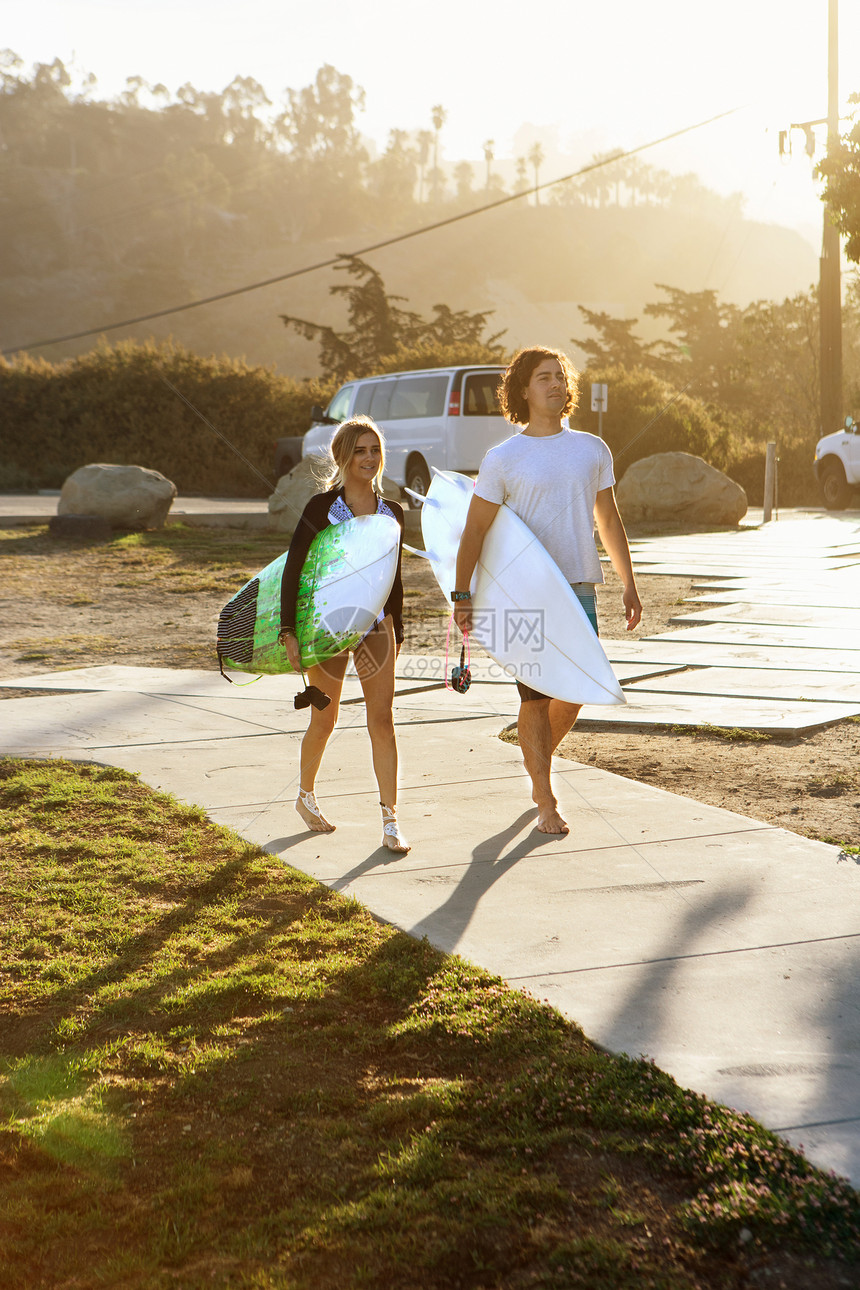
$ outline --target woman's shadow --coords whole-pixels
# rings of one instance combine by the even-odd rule
[[[449,952],[455,951],[462,935],[470,923],[474,912],[486,892],[515,865],[548,844],[558,841],[559,835],[543,834],[533,828],[502,858],[502,854],[520,833],[536,820],[536,808],[530,807],[503,829],[475,846],[466,870],[444,902],[408,929],[409,934],[419,938],[425,936],[435,946]],[[328,884],[334,891],[342,891],[364,876],[382,867],[411,858],[413,862],[418,858],[414,850],[407,856],[393,852],[380,845],[349,871]],[[271,840],[265,847],[268,852],[282,854],[312,835],[310,830],[303,830],[294,835]],[[456,865],[456,860],[447,861],[436,851],[427,867],[437,870],[440,862]]]
[[[462,936],[468,926],[479,903],[492,886],[517,864],[548,844],[558,841],[558,835],[543,834],[533,828],[501,858],[504,851],[528,825],[536,823],[536,810],[532,807],[499,832],[475,846],[468,866],[454,889],[441,905],[407,930],[415,937],[426,936],[433,945],[448,952],[455,952]]]

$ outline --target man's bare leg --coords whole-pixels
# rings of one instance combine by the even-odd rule
[[[525,767],[532,781],[533,799],[538,808],[537,829],[543,833],[562,834],[569,832],[569,827],[558,811],[557,800],[552,791],[550,776],[552,750],[552,737],[549,710],[551,701],[547,699],[534,699],[521,702],[518,719],[518,736]]]
[[[549,703],[549,717],[551,753],[555,752],[561,742],[573,727],[581,710],[581,705],[576,705],[552,698]]]

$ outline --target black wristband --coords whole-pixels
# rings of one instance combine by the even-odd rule
[[[471,600],[471,591],[459,591],[455,590],[450,593],[450,598],[452,602]]]

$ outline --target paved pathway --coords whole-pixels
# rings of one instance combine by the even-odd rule
[[[228,687],[216,673],[105,666],[20,679],[15,686],[67,691],[3,703],[0,753],[85,758],[138,771],[146,782],[203,806],[210,815],[335,888],[356,896],[380,916],[448,951],[457,951],[556,1005],[596,1040],[615,1050],[648,1054],[682,1083],[749,1112],[805,1149],[811,1159],[860,1181],[860,863],[833,847],[582,765],[559,760],[555,775],[572,834],[554,839],[538,834],[518,751],[496,737],[515,709],[515,698],[484,661],[467,696],[446,692],[420,659],[400,659],[396,715],[402,763],[401,814],[414,850],[398,860],[382,849],[364,718],[356,679],[348,676],[339,726],[327,753],[319,794],[339,827],[329,838],[306,833],[293,809],[298,746],[307,717],[292,708],[293,678],[266,678],[246,688]],[[860,520],[848,516],[823,530],[804,519],[805,533],[738,533],[730,552],[720,552],[721,577],[755,607],[759,587],[784,585],[786,618],[806,636],[787,645],[744,644],[743,614],[730,613],[733,636],[720,621],[651,639],[605,643],[624,678],[631,708],[588,709],[586,720],[614,721],[634,710],[642,720],[678,720],[678,705],[692,700],[691,722],[709,697],[724,705],[711,716],[732,725],[774,720],[819,724],[860,707],[856,694],[860,652],[850,641],[831,644],[843,627],[795,626],[796,580],[745,558],[755,545],[786,551],[796,538],[832,572],[806,572],[804,586],[835,586],[839,609],[859,563],[851,553]],[[656,545],[636,544],[636,560],[667,563]],[[672,570],[685,563],[683,540],[673,542]],[[781,718],[766,707],[776,692]],[[690,693],[701,677],[707,693]]]
[[[193,524],[248,528],[266,527],[268,516],[268,500],[248,499],[233,499],[178,496],[173,502],[170,513],[170,519],[181,519]],[[0,527],[48,522],[56,513],[60,490],[45,490],[35,494],[0,494]]]

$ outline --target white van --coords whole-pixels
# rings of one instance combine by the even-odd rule
[[[502,415],[497,392],[505,368],[501,366],[466,366],[394,373],[352,381],[341,387],[325,411],[313,409],[315,423],[303,438],[302,456],[325,455],[338,424],[354,415],[367,414],[384,430],[386,447],[386,474],[398,484],[424,496],[429,488],[432,467],[454,470],[465,474],[476,473],[487,449],[511,436],[515,431]]]

